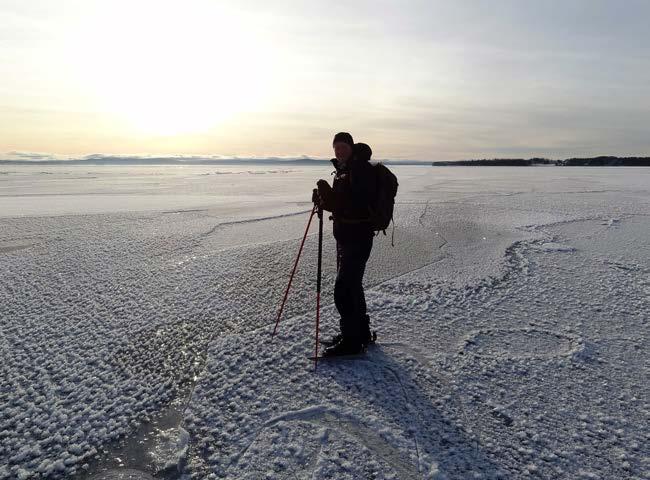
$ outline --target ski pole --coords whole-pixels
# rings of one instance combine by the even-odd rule
[[[322,207],[318,207],[319,227],[318,250],[317,275],[317,290],[316,313],[315,345],[314,368],[317,368],[318,357],[319,335],[320,307],[321,280],[322,274],[322,256],[323,234],[323,211]]]
[[[288,294],[291,285],[295,274],[298,263],[305,241],[313,217],[316,212],[317,207],[315,204],[310,215],[300,247],[297,255],[283,299],[279,310],[274,329],[272,335],[272,339],[275,335],[283,310]]]

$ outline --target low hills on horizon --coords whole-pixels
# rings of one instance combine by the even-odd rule
[[[306,157],[306,156],[289,158],[285,157],[249,158],[237,158],[186,156],[154,156],[93,154],[78,158],[63,159],[57,158],[24,158],[0,159],[0,165],[119,165],[123,166],[132,165],[247,165],[256,164],[305,166],[306,165],[329,164],[331,160]],[[552,159],[535,157],[527,159],[521,158],[499,158],[445,161],[399,160],[382,159],[381,162],[388,165],[474,166],[650,166],[650,157],[632,157],[598,156],[586,158]]]

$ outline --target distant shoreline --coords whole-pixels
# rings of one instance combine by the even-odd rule
[[[102,157],[100,158],[92,158],[61,160],[14,160],[0,159],[0,165],[7,165],[62,166],[84,165],[99,166],[103,165],[112,166],[162,166],[226,166],[249,165],[277,165],[292,166],[331,165],[330,160],[320,159],[283,159],[279,158],[255,159],[214,159],[190,158],[186,159],[165,157]],[[404,165],[431,166],[431,161],[421,161],[377,160],[382,163],[395,166]]]
[[[300,166],[331,165],[330,160],[311,158],[238,158],[224,159],[193,157],[153,157],[93,155],[88,157],[67,160],[59,159],[0,159],[0,165],[67,166],[183,166],[224,166],[269,165]],[[379,162],[392,166],[611,166],[637,166],[650,167],[650,157],[632,157],[598,156],[599,157],[559,159],[535,158],[526,159],[516,158],[475,159],[469,160],[439,161],[397,160],[372,160],[373,163]]]
[[[650,167],[650,157],[627,157],[605,156],[597,156],[599,157],[581,158],[574,158],[559,160],[555,160],[544,158],[516,159],[487,159],[432,162],[432,166],[641,166]]]

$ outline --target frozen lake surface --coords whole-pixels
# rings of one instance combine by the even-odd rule
[[[362,360],[321,363],[316,372],[306,357],[313,353],[317,228],[312,227],[276,340],[268,340],[310,210],[311,189],[318,178],[331,179],[328,166],[247,165],[243,166],[0,166],[0,478],[67,478],[408,479],[529,478],[650,479],[648,328],[650,305],[650,168],[392,166],[400,181],[395,217],[395,248],[385,236],[376,237],[365,279],[369,312],[380,339]],[[336,268],[330,222],[325,223],[322,335],[330,336],[338,322],[331,295]]]

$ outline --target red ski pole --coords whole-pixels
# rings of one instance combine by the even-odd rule
[[[318,207],[319,227],[318,250],[317,279],[317,295],[316,318],[315,345],[314,368],[317,368],[318,357],[319,335],[320,307],[321,280],[322,272],[322,256],[323,234],[323,211],[322,207]]]
[[[275,326],[272,334],[272,338],[275,336],[276,332],[290,288],[295,274],[298,263],[305,241],[312,219],[317,209],[315,204],[310,215],[309,220],[302,240],[294,265],[290,277],[277,317]]]

